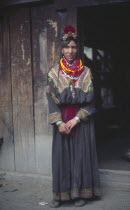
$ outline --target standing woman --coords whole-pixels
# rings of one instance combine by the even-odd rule
[[[77,57],[78,53],[78,42],[77,37],[75,34],[75,29],[71,26],[66,26],[64,30],[65,34],[62,39],[62,57],[58,65],[51,69],[48,74],[48,81],[46,89],[49,104],[50,118],[50,122],[53,126],[53,134],[52,157],[52,165],[53,199],[49,206],[54,208],[59,207],[63,201],[74,199],[74,206],[82,206],[86,204],[87,198],[91,198],[96,196],[100,196],[100,189],[99,176],[95,143],[95,133],[93,121],[93,115],[94,109],[93,104],[94,101],[93,86],[91,78],[91,72],[89,68],[83,65],[81,60]]]

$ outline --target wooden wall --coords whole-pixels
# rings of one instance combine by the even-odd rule
[[[60,43],[61,32],[65,24],[72,24],[76,27],[76,9],[69,9],[63,14],[57,12],[55,8],[48,6],[39,6],[31,7],[17,7],[4,12],[0,19],[0,34],[3,34],[0,38],[0,136],[3,136],[4,142],[0,149],[0,168],[13,171],[41,173],[47,174],[50,172],[51,162],[51,126],[48,125],[48,106],[45,91],[46,79],[46,75],[49,69],[58,62],[61,48]]]
[[[4,143],[0,148],[0,167],[2,168],[6,168],[10,170],[15,170],[14,155],[14,143],[13,124],[12,103],[12,90],[11,86],[12,86],[11,82],[10,59],[10,50],[9,35],[9,31],[8,18],[6,17],[0,17],[0,136],[4,137]]]

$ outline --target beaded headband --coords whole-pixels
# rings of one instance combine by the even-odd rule
[[[64,29],[65,34],[62,38],[62,41],[66,41],[68,37],[72,37],[76,40],[77,39],[77,35],[75,33],[75,28],[73,26],[69,25],[67,25]]]

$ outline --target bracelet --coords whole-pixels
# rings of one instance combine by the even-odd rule
[[[63,122],[61,121],[57,121],[56,124],[57,126],[61,124]]]
[[[74,119],[79,123],[80,122],[80,118],[77,116],[75,116]]]

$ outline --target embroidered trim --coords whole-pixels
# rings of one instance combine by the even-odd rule
[[[55,113],[51,113],[50,116],[50,123],[52,124],[57,122],[58,121],[62,121],[61,113],[59,112],[53,112]]]
[[[85,93],[89,91],[92,91],[93,90],[93,86],[91,78],[92,80],[92,77],[91,72],[89,68],[87,67],[86,67],[82,74],[81,74],[79,78],[75,83],[75,88],[81,88]]]
[[[80,119],[85,120],[89,114],[87,110],[80,108],[81,109],[77,112],[76,117],[77,115]]]
[[[71,80],[74,79],[75,81],[75,88],[79,88],[83,90],[85,93],[89,91],[92,91],[93,89],[93,85],[91,79],[92,78],[90,69],[86,67],[82,73],[77,77],[73,77],[73,78],[70,76],[72,78],[70,78],[63,73],[63,70],[59,72],[59,65],[55,66],[57,67],[51,69],[49,72],[48,77],[49,75],[49,81],[53,80],[54,86],[58,88],[59,93],[62,93],[65,88],[69,87],[70,83]]]
[[[50,93],[50,86],[46,86],[45,89],[46,93]]]
[[[94,195],[97,196],[101,196],[101,193],[99,188],[97,188],[91,189],[93,188],[86,189],[88,188],[82,189],[75,189],[77,188],[73,189],[72,191],[68,192],[57,193],[53,193],[53,199],[56,200],[64,200],[62,201],[78,198],[78,197],[85,198],[90,198]]]
[[[46,93],[49,93],[53,99],[56,104],[59,104],[60,103],[59,99],[55,96],[55,94],[51,92],[50,86],[46,86]]]
[[[60,70],[60,73],[58,67],[59,69],[59,65],[55,66],[57,67],[51,69],[49,72],[48,77],[49,75],[49,80],[52,80],[54,84],[55,88],[56,86],[57,88],[59,92],[59,93],[63,92],[63,90],[69,86],[69,82],[67,78],[65,77],[64,76]],[[59,73],[59,74],[58,76],[58,71]]]

